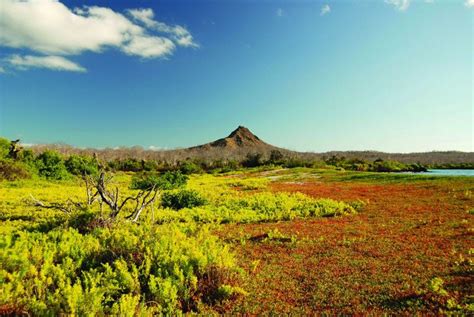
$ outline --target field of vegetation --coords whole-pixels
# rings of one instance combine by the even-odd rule
[[[64,158],[50,151],[39,155],[22,154],[21,160],[10,159],[5,151],[0,184],[0,285],[0,314],[56,315],[60,314],[97,315],[115,314],[131,316],[138,315],[196,313],[208,314],[229,313],[292,313],[296,314],[319,313],[447,313],[473,314],[474,310],[473,248],[474,178],[346,171],[327,168],[288,168],[273,166],[220,170],[208,173],[197,170],[124,172],[106,171],[91,158],[75,156]]]

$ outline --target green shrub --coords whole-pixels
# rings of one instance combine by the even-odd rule
[[[257,167],[263,165],[263,157],[261,153],[248,153],[244,161],[242,161],[242,166],[247,167]]]
[[[154,187],[163,190],[169,190],[178,188],[182,187],[187,184],[188,176],[184,175],[179,171],[173,172],[167,172],[163,174],[153,173],[143,173],[135,175],[132,180],[130,188],[135,189],[145,190],[150,189]]]
[[[183,190],[176,192],[165,192],[162,197],[162,207],[169,208],[177,210],[185,208],[191,208],[201,206],[206,204],[207,200],[201,196],[198,192],[191,190]]]
[[[108,167],[113,170],[118,171],[139,172],[144,170],[145,161],[132,158],[126,158],[128,159],[123,159],[121,160],[117,159],[110,161],[107,162]]]
[[[96,161],[91,157],[82,156],[76,155],[72,155],[65,161],[65,165],[69,173],[76,175],[93,175],[98,173],[98,167]]]
[[[143,170],[146,171],[154,171],[158,170],[159,166],[158,162],[154,160],[144,160],[142,166],[143,164]]]
[[[8,156],[10,148],[10,141],[4,138],[1,138],[0,136],[0,159],[5,158]]]
[[[123,316],[146,315],[179,315],[183,312],[196,310],[204,300],[225,287],[226,293],[232,293],[229,284],[232,274],[236,274],[235,260],[228,248],[224,245],[204,227],[168,225],[164,226],[156,226],[121,224],[120,226],[108,228],[98,228],[89,234],[82,234],[74,229],[57,228],[47,233],[35,232],[16,232],[0,236],[0,280],[2,284],[0,295],[0,307],[11,307],[12,311],[22,311],[34,316],[55,315],[118,315]],[[219,271],[218,278],[209,284],[209,279],[214,278],[206,273],[212,269]],[[198,288],[205,283],[213,286],[206,289]]]
[[[270,164],[275,164],[273,165],[281,164],[284,158],[284,155],[278,150],[272,150],[270,154],[269,161]]]
[[[160,223],[173,222],[178,222],[223,223],[251,223],[277,221],[285,221],[297,218],[343,216],[357,213],[356,208],[360,210],[364,203],[360,201],[355,203],[354,206],[347,203],[328,199],[314,199],[303,194],[275,193],[264,192],[242,197],[222,197],[217,201],[208,200],[208,204],[191,208],[186,208],[175,211],[164,210],[160,210],[156,215]]]
[[[202,168],[197,164],[193,162],[189,161],[185,161],[180,165],[179,170],[180,170],[182,174],[187,175],[195,174],[204,172],[203,171]]]
[[[0,180],[6,180],[11,181],[15,180],[28,178],[32,176],[31,175],[26,165],[19,162],[17,162],[5,159],[0,159]]]
[[[67,179],[69,176],[63,160],[59,153],[52,151],[47,150],[36,157],[35,164],[38,170],[40,176],[44,177],[48,179],[52,179],[56,180]]]
[[[35,161],[35,157],[34,152],[30,149],[24,149],[19,153],[18,157],[20,161],[25,163],[26,164],[33,166]]]

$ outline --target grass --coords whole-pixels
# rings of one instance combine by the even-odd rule
[[[5,285],[0,293],[0,307],[3,312],[102,314],[138,314],[196,312],[206,314],[223,313],[360,314],[364,313],[379,314],[473,314],[473,241],[474,179],[466,177],[437,177],[421,175],[351,172],[305,168],[268,170],[259,168],[217,175],[192,175],[186,189],[196,191],[206,199],[207,205],[177,211],[155,207],[153,218],[149,209],[138,225],[120,221],[111,227],[97,227],[85,232],[73,228],[75,222],[59,212],[32,207],[27,200],[30,194],[46,202],[65,201],[68,197],[83,198],[84,193],[78,180],[55,182],[31,180],[0,183],[0,213],[2,240],[0,281]],[[121,192],[134,193],[128,187],[133,174],[121,173],[114,177]]]

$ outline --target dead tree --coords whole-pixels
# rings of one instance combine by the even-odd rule
[[[152,189],[145,191],[144,190],[140,191],[134,199],[135,201],[135,206],[132,212],[129,216],[125,217],[128,219],[132,219],[133,223],[137,221],[142,211],[147,207],[154,202],[157,196],[158,192],[155,188],[154,186]]]
[[[125,218],[128,219],[132,219],[133,222],[136,222],[142,211],[152,203],[156,198],[158,191],[155,186],[147,190],[142,190],[135,196],[129,196],[124,199],[120,202],[119,190],[117,186],[114,191],[112,191],[107,189],[107,183],[104,172],[102,172],[99,177],[95,186],[99,195],[100,195],[101,199],[112,211],[110,215],[112,218],[116,218],[128,201],[135,201],[135,206],[130,215]]]
[[[101,172],[98,178],[94,178],[88,175],[83,176],[86,188],[86,203],[75,202],[70,199],[67,200],[66,204],[61,204],[57,203],[47,204],[37,199],[31,195],[34,207],[35,206],[48,209],[54,209],[62,211],[66,213],[70,213],[76,209],[80,209],[83,210],[90,207],[96,202],[100,203],[101,213],[102,211],[102,204],[104,203],[111,209],[110,218],[115,220],[128,202],[134,202],[134,206],[130,214],[124,218],[136,222],[143,210],[153,203],[158,195],[158,188],[155,186],[146,190],[141,190],[134,196],[128,196],[121,201],[118,186],[113,190],[109,190],[108,187],[111,177],[106,177],[105,173]]]
[[[95,201],[99,201],[100,199],[99,194],[95,186],[95,181],[92,176],[85,174],[84,173],[83,178],[86,188],[86,192],[87,200],[86,202],[88,206],[91,206]]]

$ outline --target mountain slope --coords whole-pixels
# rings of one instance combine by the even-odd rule
[[[236,150],[245,148],[249,149],[253,148],[257,150],[258,149],[265,149],[270,150],[278,148],[266,143],[259,138],[251,132],[247,127],[239,126],[238,128],[231,132],[232,133],[228,136],[209,143],[189,148],[189,150],[200,149],[208,149],[215,148],[232,150]]]

